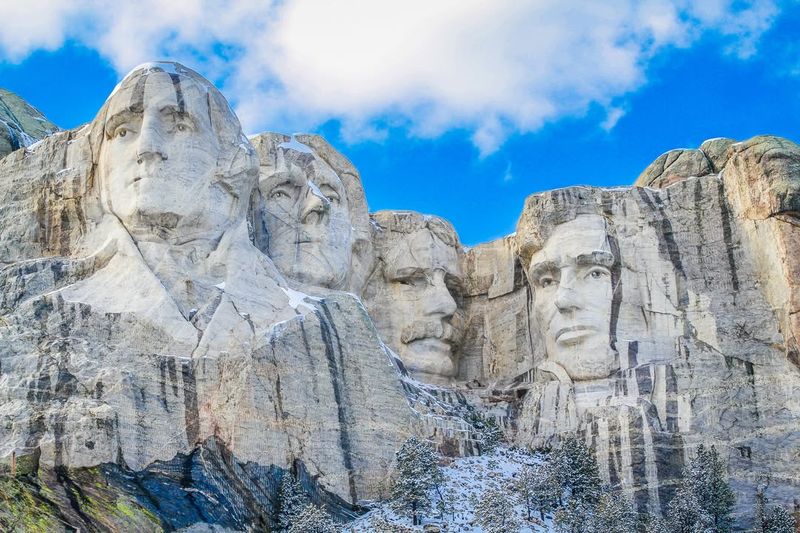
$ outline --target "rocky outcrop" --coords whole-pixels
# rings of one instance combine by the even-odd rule
[[[607,479],[633,493],[641,508],[657,509],[670,499],[671,480],[698,444],[709,443],[726,452],[732,484],[737,492],[740,517],[748,516],[758,484],[768,484],[776,500],[791,506],[798,492],[798,475],[794,450],[798,449],[800,373],[796,364],[796,327],[792,310],[797,273],[794,269],[797,227],[790,222],[797,189],[797,145],[777,138],[760,138],[729,146],[722,171],[694,178],[694,170],[658,190],[634,188],[618,190],[571,188],[529,197],[518,226],[517,240],[532,290],[533,331],[543,343],[534,351],[535,371],[523,404],[516,438],[520,443],[545,444],[562,433],[580,432],[594,446]],[[541,262],[551,236],[570,223],[569,241],[559,240],[562,256],[554,256],[558,269]],[[587,344],[605,336],[610,367],[595,366]],[[612,324],[598,335],[579,332],[598,316]],[[592,260],[571,272],[569,264],[583,247]],[[599,220],[607,237],[591,241],[591,220]],[[597,272],[598,284],[607,276],[608,290],[578,280]],[[553,309],[552,315],[540,310],[540,300]],[[563,327],[574,328],[572,333],[561,333]]]
[[[5,89],[0,88],[0,158],[17,149],[30,146],[59,130],[58,127],[47,119],[41,113],[15,94]]]
[[[277,483],[288,472],[300,481],[315,501],[345,521],[367,501],[385,494],[395,450],[412,433],[430,439],[446,456],[481,454],[489,419],[515,444],[528,447],[555,446],[564,435],[578,434],[592,446],[605,481],[634,500],[640,510],[658,514],[673,496],[676,478],[699,444],[713,444],[726,457],[741,526],[746,526],[757,487],[768,485],[771,502],[790,506],[798,495],[800,434],[800,262],[800,148],[788,140],[762,136],[743,143],[714,138],[695,150],[670,151],[652,164],[630,189],[568,188],[529,196],[514,234],[464,251],[452,225],[436,217],[401,210],[367,214],[360,178],[353,166],[321,137],[263,134],[247,140],[223,96],[198,74],[172,62],[137,67],[116,89],[91,125],[56,134],[0,160],[0,428],[0,485],[19,496],[0,519],[20,511],[19,502],[27,502],[23,519],[48,526],[116,531],[130,524],[143,531],[211,524],[231,530],[273,527]]]
[[[133,71],[89,127],[52,136],[31,151],[18,151],[2,160],[2,313],[0,317],[0,419],[5,430],[0,441],[0,462],[7,473],[23,463],[34,463],[33,473],[46,468],[73,471],[109,464],[134,473],[195,454],[195,448],[212,437],[241,463],[287,470],[301,463],[316,490],[335,495],[342,510],[372,496],[388,474],[395,450],[414,429],[416,414],[396,362],[380,340],[362,304],[351,294],[327,290],[313,297],[292,289],[268,257],[250,243],[245,209],[258,174],[258,160],[221,95],[198,75],[175,64],[152,64]],[[214,136],[216,153],[206,176],[187,173],[185,182],[158,182],[159,162],[170,165],[170,173],[200,172],[206,154],[186,154],[192,146],[172,137],[192,131]],[[163,128],[160,145],[147,145],[150,132],[142,124]],[[176,117],[153,116],[170,97],[176,108]],[[129,98],[143,98],[136,108],[145,117],[129,116]],[[157,120],[183,120],[185,129]],[[192,204],[186,205],[183,187],[190,187]],[[114,106],[123,101],[122,120]],[[140,159],[124,159],[136,150]]]

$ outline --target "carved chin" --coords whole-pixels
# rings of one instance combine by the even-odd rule
[[[571,359],[563,361],[555,361],[563,366],[572,380],[577,381],[583,381],[595,379],[603,379],[608,377],[617,370],[619,365],[615,352],[607,347],[605,353],[598,357],[596,351],[594,356],[585,355],[579,359]]]
[[[289,277],[301,283],[308,285],[329,288],[337,288],[341,286],[345,277],[345,271],[335,271],[331,268],[307,268],[309,265],[303,265],[293,264],[289,271]]]
[[[450,345],[438,339],[429,338],[417,340],[407,344],[403,344],[401,356],[404,364],[411,374],[422,377],[431,376],[437,376],[445,378],[450,378],[456,375],[457,369],[452,356]]]

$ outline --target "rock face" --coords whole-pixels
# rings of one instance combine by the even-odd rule
[[[461,247],[454,229],[449,223],[439,218],[411,212],[382,211],[372,215],[374,244],[376,259],[364,296],[367,308],[383,338],[398,354],[411,375],[427,382],[449,383],[458,374],[458,363],[455,352],[462,339],[462,319],[456,302],[464,281],[461,272],[462,254]]]
[[[3,488],[35,501],[26,518],[92,530],[183,528],[202,523],[238,530],[273,528],[277,486],[284,475],[294,475],[310,494],[342,520],[355,515],[364,501],[384,495],[396,448],[412,433],[430,439],[448,456],[481,453],[482,439],[475,416],[494,419],[512,443],[535,447],[556,445],[566,434],[578,434],[592,446],[605,481],[635,501],[640,510],[659,514],[673,495],[676,478],[699,444],[713,444],[726,456],[741,526],[747,526],[757,487],[767,486],[771,502],[792,505],[800,484],[800,253],[800,147],[783,139],[762,136],[742,143],[714,138],[695,150],[670,151],[651,165],[631,188],[609,190],[574,187],[528,197],[515,234],[464,251],[452,226],[440,218],[404,211],[368,213],[360,178],[352,164],[319,136],[264,133],[247,140],[223,96],[201,76],[173,62],[138,67],[122,81],[90,125],[60,133],[0,160],[0,478]]]
[[[5,89],[0,88],[0,158],[17,149],[29,146],[51,134],[58,131],[58,127],[47,119],[37,110],[13,93]]]
[[[325,288],[346,290],[360,295],[372,259],[369,224],[366,201],[358,172],[352,164],[318,135],[289,136],[273,133],[264,133],[250,139],[260,158],[259,183],[253,194],[250,217],[254,244],[269,256],[284,275],[300,288]]]
[[[270,259],[250,243],[246,218],[248,202],[258,177],[258,159],[222,96],[204,79],[177,64],[144,65],[126,77],[89,127],[49,138],[31,154],[18,152],[3,160],[3,242],[0,403],[3,431],[0,454],[7,466],[32,461],[44,468],[82,468],[111,463],[138,472],[159,461],[170,461],[212,437],[242,464],[250,463],[289,469],[301,464],[320,491],[338,495],[342,505],[353,507],[387,476],[394,451],[413,430],[413,413],[396,364],[381,342],[361,303],[348,293],[330,292],[312,297],[292,289]]]

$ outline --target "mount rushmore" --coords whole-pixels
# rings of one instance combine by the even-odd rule
[[[51,135],[0,160],[0,470],[11,476],[39,473],[74,524],[100,520],[72,500],[77,486],[87,498],[124,498],[140,530],[208,522],[233,528],[270,527],[268,513],[281,472],[293,471],[317,500],[342,517],[353,516],[383,489],[397,448],[412,434],[429,439],[446,455],[478,454],[481,441],[467,413],[493,419],[511,444],[533,448],[556,446],[565,435],[578,435],[595,453],[603,481],[633,500],[639,510],[658,514],[673,495],[680,472],[700,444],[715,446],[726,460],[739,518],[746,521],[757,489],[767,487],[771,501],[792,507],[800,498],[800,146],[779,137],[707,140],[699,149],[671,150],[652,163],[630,188],[571,187],[529,196],[513,235],[465,249],[450,222],[410,211],[369,211],[358,170],[321,136],[263,133],[247,139],[223,95],[198,73],[173,62],[137,67],[123,79],[89,125]]]

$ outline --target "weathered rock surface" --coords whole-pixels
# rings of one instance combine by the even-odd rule
[[[50,529],[65,523],[88,530],[156,530],[211,526],[232,530],[273,527],[275,488],[287,471],[296,476],[316,501],[344,520],[366,500],[384,495],[395,451],[409,434],[422,435],[450,456],[480,453],[484,441],[475,418],[492,418],[514,444],[552,446],[565,434],[580,434],[594,448],[604,480],[631,497],[642,511],[659,512],[673,495],[676,477],[699,443],[712,444],[726,456],[741,525],[746,525],[757,487],[768,485],[771,502],[792,506],[800,491],[800,146],[783,139],[762,136],[743,143],[714,138],[695,150],[669,151],[646,169],[634,187],[608,190],[576,187],[534,195],[527,200],[515,234],[463,251],[452,225],[436,217],[389,210],[368,216],[358,171],[321,137],[262,134],[248,141],[221,94],[199,75],[175,63],[144,64],[126,77],[90,126],[49,136],[36,146],[0,158],[0,483],[17,502],[0,512],[2,521],[27,501],[25,519]]]
[[[122,82],[90,127],[49,137],[32,152],[19,151],[2,160],[2,313],[0,317],[0,459],[7,472],[32,461],[39,468],[72,471],[109,464],[134,473],[193,454],[195,448],[213,436],[240,463],[287,470],[302,464],[316,490],[335,495],[342,510],[370,497],[387,476],[395,450],[419,423],[399,367],[379,338],[361,303],[351,294],[332,291],[313,297],[292,289],[268,257],[250,243],[245,210],[258,174],[257,157],[221,95],[202,78],[176,64],[151,64],[136,70]],[[213,144],[185,144],[178,135],[211,135]],[[165,183],[158,179],[166,171],[188,179]],[[175,107],[175,116],[160,113],[164,104]],[[191,153],[198,148],[215,154]]]
[[[57,131],[58,127],[47,119],[41,113],[15,94],[5,89],[0,88],[0,158],[17,149],[29,146]]]
[[[720,173],[693,178],[694,169],[659,190],[634,188],[619,190],[571,188],[529,197],[516,236],[533,294],[532,309],[553,309],[552,314],[533,312],[532,330],[542,343],[533,350],[537,369],[522,407],[516,439],[520,443],[545,444],[561,433],[579,431],[594,445],[606,478],[632,491],[641,508],[657,509],[670,498],[671,481],[696,445],[706,442],[726,451],[732,485],[738,494],[738,515],[747,519],[758,483],[768,483],[776,500],[791,506],[798,495],[797,452],[800,448],[800,375],[796,362],[797,330],[794,321],[798,225],[792,224],[800,158],[795,144],[776,138],[758,138],[729,146],[726,164]],[[561,255],[556,269],[541,262],[541,251],[558,229],[577,222],[569,236],[591,254],[590,262],[570,267],[578,253]],[[598,315],[612,324],[595,337],[573,330],[589,326]],[[604,336],[610,350],[603,366],[594,366],[600,347],[589,350],[589,343]],[[607,236],[591,242],[591,220],[600,220]],[[588,283],[590,273],[608,277],[608,292]],[[560,236],[559,250],[571,249]]]

